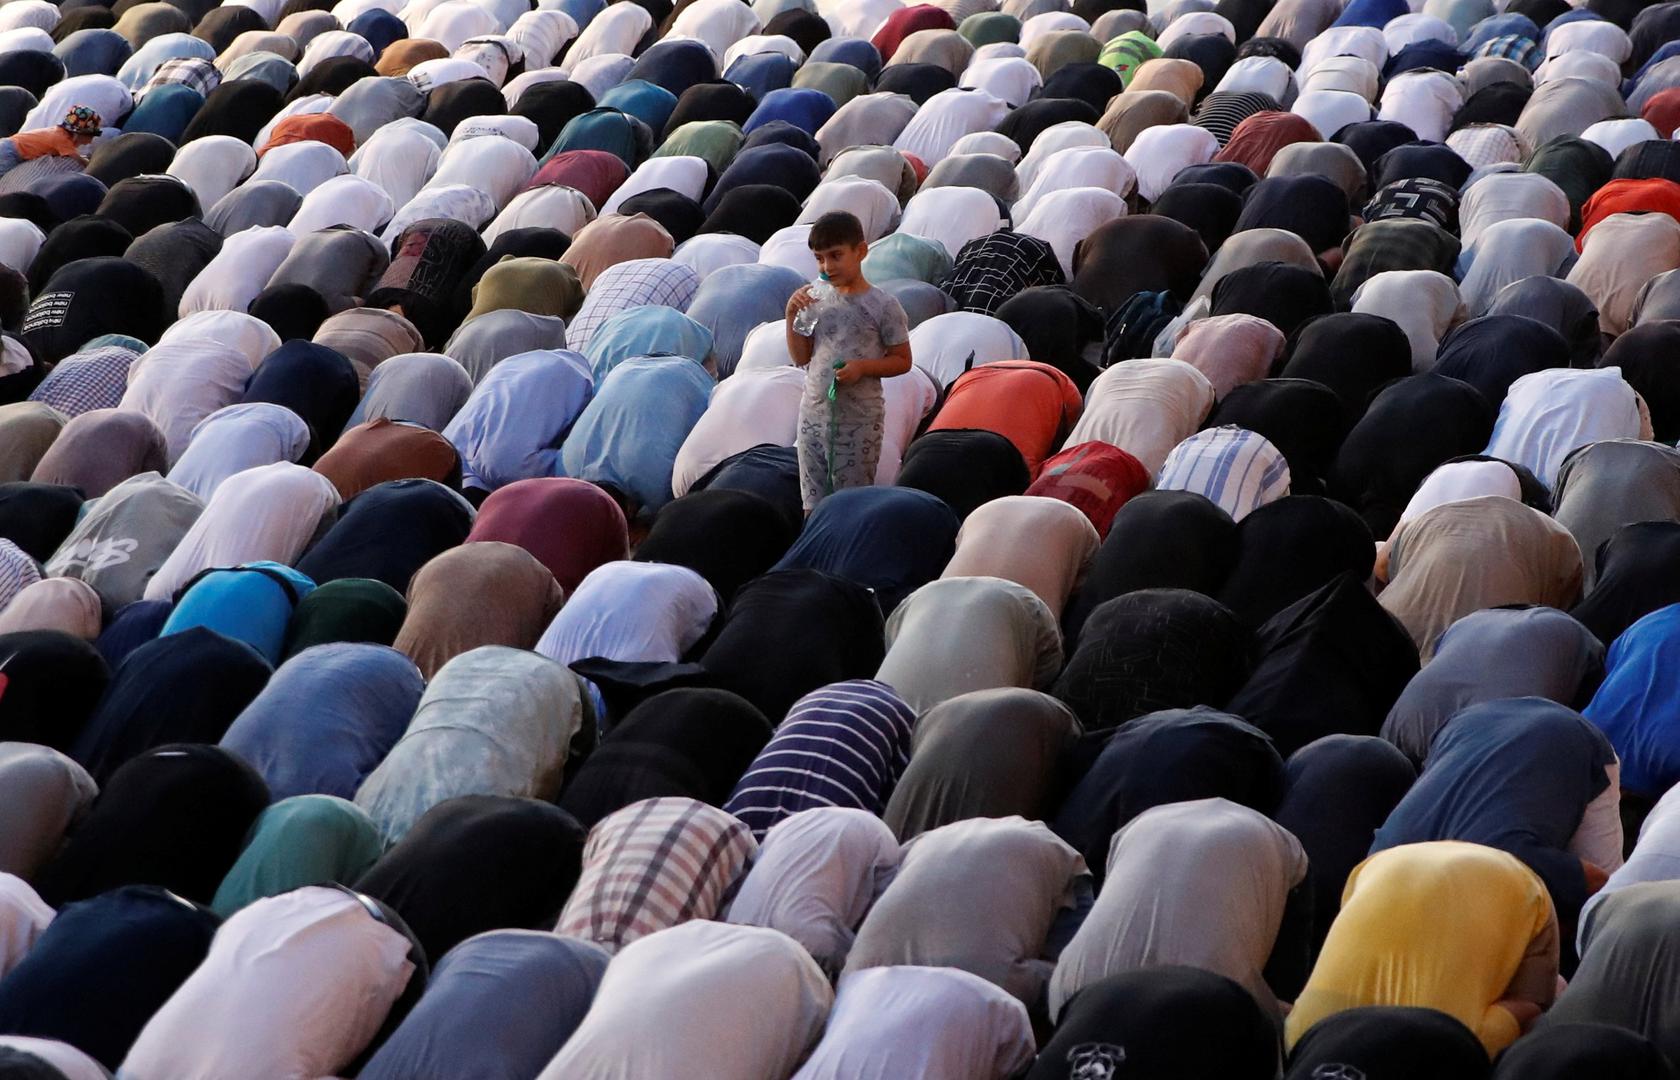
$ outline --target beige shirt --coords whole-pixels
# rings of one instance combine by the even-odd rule
[[[1058,622],[1070,594],[1084,575],[1102,540],[1086,515],[1066,501],[1040,496],[1018,495],[991,500],[969,514],[958,533],[955,552],[940,577],[994,577],[1012,581],[1030,590],[1047,605]]]

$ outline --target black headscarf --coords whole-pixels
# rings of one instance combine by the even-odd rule
[[[675,243],[681,244],[697,233],[706,220],[706,213],[694,199],[670,189],[661,188],[642,192],[625,200],[620,204],[618,212],[627,215],[644,214],[656,221],[670,233]]]
[[[1078,644],[1052,692],[1074,710],[1088,730],[1111,729],[1146,713],[1201,704],[1221,708],[1247,677],[1252,663],[1253,634],[1227,607],[1208,597],[1185,589],[1151,588],[1127,593],[1097,605],[1082,627]]]
[[[464,795],[437,804],[420,817],[413,827],[354,883],[353,890],[385,902],[399,914],[421,944],[433,965],[453,946],[475,934],[496,929],[549,929],[579,877],[586,830],[568,812],[537,799],[487,795]]]
[[[0,538],[10,540],[39,562],[44,562],[54,553],[76,524],[84,501],[80,489],[61,485],[20,481],[0,484]]]
[[[1208,261],[1208,251],[1196,231],[1188,226],[1153,214],[1125,216],[1102,225],[1078,245],[1075,252],[1073,289],[1089,302],[1110,314],[1138,292],[1171,291],[1179,301],[1187,301],[1197,286]]]
[[[1626,64],[1626,70],[1635,71],[1644,66],[1664,44],[1680,38],[1680,8],[1671,8],[1666,4],[1655,4],[1634,19],[1630,32],[1632,50]],[[1570,9],[1562,7],[1563,0],[1525,0],[1525,3],[1549,3],[1560,8],[1553,14],[1560,14]],[[1536,18],[1537,24],[1544,27],[1547,21]]]
[[[428,218],[407,226],[392,243],[393,262],[370,291],[363,305],[372,308],[399,306],[429,344],[439,345],[447,340],[466,312],[456,307],[460,281],[485,254],[485,244],[475,229],[463,222],[444,218]]]
[[[169,225],[161,226],[136,239],[123,254],[125,258],[154,274],[165,289],[164,301],[168,311],[178,310],[181,297],[191,282],[220,251],[224,239],[198,218],[189,218]]]
[[[1612,178],[1614,163],[1609,154],[1603,147],[1575,136],[1559,136],[1536,149],[1524,164],[1524,171],[1542,175],[1553,181],[1568,197],[1571,213],[1569,231],[1580,229],[1582,207],[1595,192]]]
[[[114,1071],[147,1021],[203,960],[220,920],[214,913],[153,885],[131,885],[65,906],[0,986],[0,1032],[56,1040],[72,1045]]]
[[[724,120],[740,125],[744,124],[756,108],[756,102],[746,90],[732,82],[713,80],[693,84],[679,94],[677,103],[665,125],[663,134],[666,138],[684,124],[697,121]]]
[[[1390,1006],[1365,1006],[1333,1013],[1311,1027],[1295,1044],[1284,1080],[1307,1080],[1328,1075],[1361,1076],[1369,1080],[1484,1080],[1490,1074],[1487,1054],[1476,1035],[1455,1018],[1434,1009]]]
[[[669,690],[653,695],[632,709],[611,729],[569,783],[559,803],[587,827],[618,810],[646,798],[681,796],[720,806],[728,799],[733,787],[771,737],[772,727],[762,712],[738,695],[722,690],[689,687]]]
[[[937,495],[962,518],[991,499],[1024,493],[1033,479],[1018,448],[1003,435],[978,429],[954,429],[928,432],[911,442],[905,452],[897,481],[900,486],[912,487]]]
[[[1594,303],[1579,287],[1557,278],[1532,276],[1504,286],[1495,297],[1486,314],[1519,314],[1545,323],[1560,333],[1570,345],[1571,367],[1590,367],[1603,349],[1598,312]]]
[[[1346,125],[1329,137],[1329,141],[1347,145],[1360,159],[1369,176],[1373,171],[1379,159],[1391,149],[1417,141],[1417,135],[1407,126],[1395,121],[1373,120]]]
[[[796,534],[803,519],[799,487],[797,453],[795,447],[783,447],[770,444],[759,444],[728,457],[710,470],[691,486],[690,493],[708,490],[724,490],[745,491],[759,496],[777,507]]]
[[[1493,431],[1494,411],[1480,392],[1467,383],[1438,374],[1419,374],[1396,380],[1374,396],[1365,415],[1353,426],[1337,454],[1330,479],[1332,495],[1361,512],[1375,537],[1388,537],[1409,500],[1432,470],[1454,457],[1481,452]]]
[[[787,551],[797,531],[778,507],[760,496],[747,491],[717,489],[693,492],[666,504],[657,514],[646,538],[636,549],[636,560],[687,566],[705,578],[726,602],[745,583],[767,571]]]
[[[1663,320],[1636,325],[1617,338],[1604,353],[1596,366],[1621,368],[1623,377],[1645,401],[1649,410],[1655,439],[1661,442],[1673,443],[1680,438],[1680,370],[1675,367],[1676,350],[1680,350],[1680,320]]]
[[[134,650],[156,638],[172,612],[174,601],[167,599],[137,600],[124,605],[111,615],[94,645],[109,669],[114,669]],[[89,713],[98,700],[96,696],[89,704]]]
[[[360,57],[347,55],[326,58],[311,68],[286,95],[285,102],[289,103],[303,97],[318,94],[328,94],[335,97],[340,95],[352,85],[364,78],[378,78],[379,74],[374,66]]]
[[[133,651],[115,671],[107,690],[75,744],[72,754],[101,784],[123,764],[155,746],[179,742],[216,742],[266,683],[272,668],[253,647],[200,626],[158,638]]]
[[[163,288],[153,275],[120,257],[103,257],[76,261],[54,273],[42,292],[53,295],[49,303],[39,295],[31,307],[21,336],[37,359],[52,364],[79,350],[89,339],[108,334],[123,334],[154,343],[170,320],[163,306]]]
[[[1076,99],[1087,103],[1100,114],[1115,95],[1123,91],[1124,85],[1118,73],[1101,63],[1069,63],[1059,68],[1045,81],[1040,93],[1045,98]]]
[[[1526,317],[1509,315],[1487,315],[1466,322],[1450,331],[1440,343],[1433,373],[1459,379],[1477,388],[1489,403],[1502,402],[1512,382],[1523,375],[1542,370],[1569,366],[1569,347],[1560,334],[1547,325]],[[1675,420],[1680,425],[1680,411]]]
[[[356,370],[349,360],[335,350],[306,340],[289,340],[263,360],[248,378],[241,401],[273,403],[286,407],[306,422],[312,438],[303,463],[309,464],[336,440],[360,400],[361,392]]]
[[[1588,559],[1596,556],[1597,576],[1591,591],[1572,609],[1570,613],[1603,642],[1610,643],[1638,619],[1662,607],[1680,602],[1680,521],[1646,521],[1621,526],[1593,553],[1583,553]]]
[[[126,228],[133,237],[137,237],[160,225],[202,215],[198,201],[192,189],[174,176],[138,176],[119,181],[112,186],[97,210],[98,215],[113,221]],[[261,85],[240,80],[233,84]]]
[[[1010,111],[994,130],[1012,139],[1021,149],[1023,155],[1029,152],[1038,135],[1050,127],[1066,122],[1080,122],[1095,125],[1101,114],[1099,109],[1082,99],[1041,96]]]
[[[157,174],[166,170],[173,159],[176,148],[169,140],[149,132],[128,132],[98,144],[90,154],[84,174],[99,180],[109,187],[123,180],[144,174]]]
[[[1375,171],[1370,180],[1370,190],[1377,191],[1391,183],[1408,179],[1428,178],[1438,181],[1453,189],[1461,188],[1473,170],[1469,163],[1454,151],[1443,144],[1425,143],[1412,143],[1398,146],[1384,153],[1375,163]]]
[[[29,112],[35,108],[38,103],[35,96],[21,86],[8,85],[0,87],[0,137],[9,137],[19,131]]]
[[[313,288],[300,284],[284,284],[265,289],[249,304],[248,313],[268,324],[282,341],[311,339],[331,313],[327,301]]]
[[[115,221],[102,216],[84,215],[65,222],[50,233],[30,265],[28,277],[31,295],[38,296],[45,291],[46,284],[59,269],[77,260],[104,257],[121,257],[133,241],[131,232]]]
[[[1377,734],[1395,700],[1420,667],[1416,646],[1403,626],[1380,605],[1361,579],[1347,572],[1267,620],[1255,635],[1258,660],[1247,682],[1230,699],[1229,708],[1271,735],[1282,753],[1287,754],[1327,734]]]
[[[211,91],[182,134],[180,141],[183,145],[198,138],[214,135],[228,135],[252,145],[261,130],[281,109],[284,97],[281,91],[268,83],[255,79],[236,79],[221,84]]]
[[[476,116],[505,114],[507,110],[506,102],[495,85],[482,77],[458,80],[433,88],[427,96],[426,107],[420,118],[450,136],[461,122]]]
[[[218,54],[226,50],[239,35],[248,31],[265,31],[270,29],[263,16],[254,9],[236,6],[215,7],[197,22],[191,36],[208,42]]]
[[[1299,839],[1309,858],[1309,882],[1313,893],[1314,953],[1322,943],[1338,910],[1348,875],[1367,856],[1374,834],[1415,781],[1415,769],[1405,755],[1386,740],[1373,736],[1337,734],[1323,737],[1298,749],[1287,759],[1284,794],[1272,817]]]
[[[919,63],[906,63],[885,67],[875,82],[875,91],[902,94],[911,98],[918,107],[937,94],[957,86],[957,76],[946,68],[935,64]]]
[[[1275,1021],[1264,1013],[1250,992],[1228,978],[1199,969],[1173,966],[1134,970],[1105,978],[1083,988],[1065,1007],[1055,1033],[1040,1052],[1027,1080],[1078,1080],[1091,1075],[1123,1075],[1112,1070],[1123,1062],[1126,1073],[1155,1080],[1269,1080],[1276,1074],[1278,1049]]]
[[[1237,527],[1228,513],[1200,494],[1177,491],[1147,491],[1127,501],[1114,516],[1108,534],[1065,612],[1064,627],[1071,644],[1095,608],[1104,602],[1141,589],[1185,589],[1215,597],[1236,563],[1238,551]]]
[[[1197,184],[1212,184],[1223,187],[1240,196],[1259,181],[1259,177],[1247,166],[1239,162],[1228,161],[1224,162],[1216,161],[1190,166],[1178,173],[1171,186]]]
[[[53,85],[63,80],[65,76],[65,65],[52,53],[30,49],[13,51],[0,56],[0,85],[23,89],[38,99]]]
[[[384,583],[405,594],[411,577],[431,558],[465,541],[474,517],[466,501],[439,483],[425,479],[411,478],[380,483],[356,495],[343,509],[337,521],[297,564],[298,569],[318,584],[346,578],[370,578]]]
[[[709,215],[717,209],[724,196],[734,189],[745,185],[770,184],[784,189],[796,199],[803,200],[814,190],[820,178],[816,162],[800,149],[782,143],[775,143],[741,151],[723,172],[702,205]]]
[[[1544,1025],[1526,1035],[1499,1056],[1493,1075],[1494,1080],[1568,1080],[1589,1076],[1594,1080],[1673,1080],[1676,1074],[1674,1067],[1648,1037],[1626,1028],[1606,1023],[1557,1023]],[[1385,1080],[1375,1074],[1372,1080]]]
[[[1284,794],[1285,763],[1268,736],[1237,716],[1204,707],[1159,711],[1125,724],[1112,734],[1095,760],[1064,800],[1052,824],[1057,834],[1080,851],[1094,874],[1102,877],[1114,833],[1145,811],[1156,806],[1209,798],[1224,798],[1270,815]]]
[[[778,724],[798,698],[817,688],[847,679],[872,677],[885,655],[883,617],[874,597],[866,588],[815,570],[797,569],[769,572],[743,587],[734,597],[727,620],[702,659],[714,685],[736,692],[756,706],[774,724]],[[763,663],[766,656],[777,658],[773,666]]]
[[[794,223],[802,209],[800,200],[784,188],[769,184],[743,184],[725,193],[708,213],[700,228],[699,233],[728,232],[743,236],[761,245],[777,231]]]
[[[10,192],[0,196],[0,215],[29,221],[45,232],[49,232],[56,227],[59,221],[44,198],[34,192]]]
[[[60,631],[36,630],[0,635],[0,672],[8,678],[0,698],[0,740],[38,743],[67,752],[82,730],[110,680],[110,671],[98,651],[90,643]]]
[[[1316,381],[1296,378],[1273,378],[1237,386],[1221,398],[1207,422],[1206,427],[1235,426],[1261,434],[1282,452],[1290,465],[1291,490],[1299,495],[1320,491],[1335,454],[1350,425],[1346,410],[1336,392]]]
[[[1027,358],[1049,365],[1066,374],[1083,395],[1099,372],[1082,354],[1088,345],[1103,342],[1104,322],[1101,312],[1067,287],[1059,286],[1034,286],[1021,290],[1006,300],[992,314],[1015,330],[1027,345]]]
[[[1275,228],[1294,233],[1302,238],[1313,252],[1324,252],[1339,246],[1350,230],[1348,195],[1342,187],[1326,177],[1317,175],[1268,177],[1249,189],[1244,197],[1242,211],[1232,230],[1238,232],[1260,228]]]
[[[1213,315],[1248,314],[1262,318],[1273,324],[1287,337],[1309,319],[1333,312],[1329,286],[1317,270],[1280,262],[1263,262],[1235,270],[1219,279],[1211,294]]]
[[[118,769],[104,784],[87,817],[73,829],[65,846],[34,882],[42,898],[56,907],[128,884],[154,884],[199,903],[209,903],[221,881],[236,860],[249,827],[270,799],[266,784],[253,768],[219,746],[180,744],[151,749]]]
[[[1249,625],[1257,626],[1345,573],[1362,583],[1370,576],[1374,561],[1374,543],[1370,530],[1359,516],[1339,502],[1314,496],[1291,495],[1255,509],[1236,526],[1237,558],[1217,597]]]
[[[586,88],[567,79],[536,84],[526,89],[508,112],[531,120],[538,125],[538,147],[551,146],[569,121],[595,107],[594,99]]]
[[[1511,82],[1501,81],[1483,87],[1471,95],[1454,115],[1450,131],[1454,132],[1472,124],[1494,124],[1514,126],[1533,92],[1531,88]]]
[[[1151,206],[1150,213],[1178,221],[1195,229],[1209,252],[1214,252],[1236,228],[1244,206],[1242,197],[1223,185],[1212,183],[1185,183],[1175,182],[1167,188]]]
[[[1201,93],[1205,94],[1212,88],[1217,86],[1236,59],[1236,46],[1221,34],[1182,35],[1165,48],[1163,57],[1188,60],[1196,64],[1203,74]]]

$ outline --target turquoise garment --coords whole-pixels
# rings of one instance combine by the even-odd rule
[[[644,356],[619,362],[597,386],[595,395],[567,436],[560,453],[564,476],[610,485],[633,496],[645,511],[656,511],[671,499],[672,470],[680,447],[705,410],[715,382],[702,366],[684,356]]]
[[[582,352],[590,364],[597,387],[617,365],[627,359],[640,356],[682,356],[703,364],[712,351],[713,342],[712,333],[699,323],[673,308],[656,305],[645,305],[620,312],[605,321],[592,335]]]
[[[177,142],[205,101],[204,96],[198,91],[182,84],[167,84],[151,90],[129,116],[123,126],[124,132],[147,132]]]
[[[935,284],[953,269],[953,258],[938,242],[905,233],[893,233],[871,244],[862,264],[863,273],[869,281],[877,283],[899,279],[913,279]]]
[[[262,812],[252,826],[243,851],[221,883],[210,906],[223,919],[255,901],[306,886],[331,882],[351,884],[383,853],[377,829],[364,811],[345,799],[327,795],[301,795],[279,801]]]
[[[283,564],[267,561],[208,571],[191,582],[166,621],[159,636],[166,636],[195,627],[204,627],[252,646],[272,664],[279,664],[292,614],[296,604],[316,588],[312,579]]]
[[[99,348],[112,347],[125,348],[143,354],[150,349],[148,345],[139,339],[126,335],[113,333],[99,336],[85,343],[80,352],[87,352]]]
[[[662,131],[677,103],[677,97],[664,88],[648,81],[637,79],[622,83],[606,92],[599,100],[599,106],[615,108],[643,122],[653,131]]]
[[[542,159],[544,163],[561,153],[576,150],[598,150],[610,153],[622,160],[632,171],[651,153],[653,140],[652,129],[634,116],[615,108],[598,107],[575,117],[567,123]]]

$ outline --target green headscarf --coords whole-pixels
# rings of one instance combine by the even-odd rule
[[[1116,37],[1104,45],[1098,59],[1099,63],[1114,70],[1120,75],[1124,86],[1129,86],[1139,67],[1149,60],[1161,57],[1164,53],[1160,46],[1143,31],[1133,30]]]
[[[224,919],[257,900],[311,885],[331,882],[351,884],[383,853],[377,828],[363,810],[347,800],[333,796],[314,794],[290,797],[270,806],[257,818],[247,838],[246,846],[218,889],[210,907]]]
[[[315,589],[295,607],[288,630],[288,637],[283,660],[311,646],[339,642],[364,642],[389,646],[394,641],[407,612],[407,603],[401,594],[385,583],[374,579],[346,578],[328,582]]]
[[[721,174],[733,159],[744,141],[744,136],[739,125],[727,120],[705,120],[685,123],[676,128],[661,144],[652,156],[696,156],[708,162],[715,174]]]
[[[987,44],[1000,43],[1018,43],[1021,30],[1021,21],[1015,17],[999,11],[984,11],[967,16],[957,28],[957,32],[977,48]]]

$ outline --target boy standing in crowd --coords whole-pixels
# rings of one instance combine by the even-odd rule
[[[790,299],[786,312],[786,339],[794,364],[807,369],[797,436],[803,506],[807,516],[823,497],[841,489],[873,484],[883,439],[884,395],[880,380],[907,373],[911,366],[907,318],[897,299],[867,282],[860,265],[869,250],[860,221],[851,213],[833,212],[822,215],[812,226],[808,241],[828,288],[826,297],[814,297],[810,286],[801,287]],[[815,305],[815,328],[804,334],[795,325],[800,312]]]

